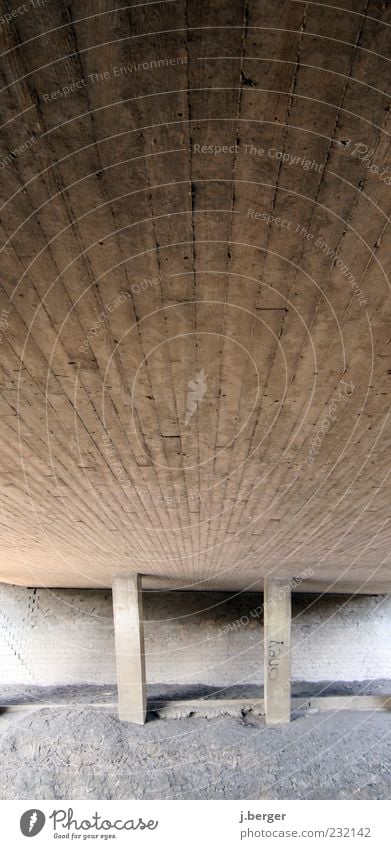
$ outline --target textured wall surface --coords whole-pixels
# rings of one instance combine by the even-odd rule
[[[2,684],[31,684],[42,685],[88,683],[115,683],[115,664],[111,593],[106,591],[29,589],[1,584],[0,589],[0,659]],[[238,683],[261,684],[263,677],[263,653],[262,596],[250,594],[231,599],[220,593],[146,593],[144,604],[148,682],[153,683],[232,685]],[[319,599],[305,595],[293,597],[292,660],[292,679],[314,682],[323,680],[358,681],[366,679],[391,678],[391,596],[366,597],[330,596]]]
[[[269,570],[289,578],[307,572],[306,589],[372,592],[390,592],[390,494],[383,465],[391,450],[389,356],[391,290],[389,286],[390,210],[389,66],[391,3],[386,0],[294,0],[193,0],[180,2],[89,0],[0,0],[1,43],[1,204],[7,204],[1,231],[0,341],[2,372],[0,413],[1,467],[0,578],[25,586],[110,587],[112,575],[132,569],[148,575],[155,590],[163,580],[216,590],[260,588]]]

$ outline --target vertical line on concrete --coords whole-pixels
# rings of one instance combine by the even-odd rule
[[[290,721],[291,699],[291,588],[289,579],[269,577],[264,579],[264,684],[266,723],[271,724],[285,723]]]
[[[144,632],[144,622],[141,578],[140,574],[114,575],[112,585],[115,644],[118,690],[118,702],[119,718],[124,721],[140,724],[145,724],[147,703],[146,690]]]

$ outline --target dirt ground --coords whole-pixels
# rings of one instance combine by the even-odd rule
[[[38,708],[33,712],[0,715],[0,798],[109,799],[389,799],[391,794],[391,714],[386,712],[348,711],[297,711],[289,725],[266,727],[262,718],[250,713],[244,716],[186,717],[175,719],[150,718],[144,727],[120,723],[110,708],[79,706]]]

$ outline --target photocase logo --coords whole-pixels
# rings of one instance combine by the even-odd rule
[[[33,837],[39,834],[42,830],[45,824],[46,818],[43,812],[37,809],[33,809],[25,812],[20,819],[20,828],[23,835],[27,837]]]
[[[94,833],[83,835],[83,841],[89,837],[100,837],[106,840],[117,835],[108,834],[108,832],[133,831],[156,830],[160,822],[151,819],[146,821],[141,817],[125,820],[118,818],[113,822],[96,812],[89,818],[78,819],[74,814],[73,808],[53,810],[48,816],[48,821],[52,820],[54,837],[73,839],[82,836],[77,832],[103,832],[99,835]],[[33,837],[41,833],[46,821],[45,813],[37,809],[30,809],[23,814],[20,821],[20,827],[24,836]]]
[[[206,376],[203,368],[202,370],[197,373],[194,379],[189,381],[188,388],[186,406],[185,425],[187,426],[195,412],[198,404],[204,396],[207,390]]]

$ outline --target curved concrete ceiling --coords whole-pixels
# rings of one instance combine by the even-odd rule
[[[176,0],[122,5],[111,0],[37,1],[16,7],[1,1],[2,135],[0,160],[2,268],[0,312],[2,384],[0,419],[2,447],[0,580],[21,584],[82,587],[110,585],[113,573],[135,570],[146,575],[146,585],[240,589],[261,587],[264,575],[294,576],[297,588],[366,592],[390,590],[389,410],[391,370],[389,217],[391,192],[389,71],[391,6],[372,0],[341,0],[333,4],[295,0]]]

